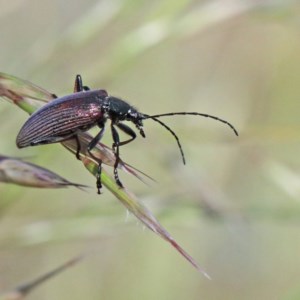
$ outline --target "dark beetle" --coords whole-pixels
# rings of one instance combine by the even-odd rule
[[[81,76],[77,74],[73,94],[58,98],[48,103],[31,115],[25,123],[18,134],[16,142],[19,148],[30,146],[60,142],[71,138],[75,138],[77,142],[77,152],[76,157],[80,160],[80,142],[78,138],[77,133],[81,131],[86,131],[97,125],[101,130],[90,143],[88,147],[88,151],[93,158],[99,163],[97,182],[98,193],[100,193],[101,185],[101,161],[93,156],[92,150],[103,136],[107,119],[112,120],[110,125],[113,141],[112,147],[116,157],[114,168],[114,174],[116,182],[121,188],[123,186],[118,176],[117,168],[119,161],[119,147],[133,141],[136,137],[136,133],[121,121],[129,121],[133,123],[139,131],[142,137],[146,137],[143,128],[143,120],[147,119],[151,119],[157,122],[168,130],[175,138],[179,147],[184,164],[185,162],[184,154],[179,139],[173,130],[157,118],[164,116],[183,115],[197,115],[212,118],[226,124],[231,127],[235,134],[238,135],[236,129],[227,121],[211,115],[194,112],[175,112],[150,116],[139,112],[125,101],[109,95],[105,90],[91,90],[82,84]],[[131,137],[124,141],[120,141],[118,132],[116,127]]]

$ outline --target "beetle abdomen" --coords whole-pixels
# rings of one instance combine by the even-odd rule
[[[78,130],[86,131],[97,124],[97,121],[103,117],[103,113],[101,109],[101,99],[95,96],[95,91],[90,92],[86,92],[78,93],[59,98],[47,104],[30,116],[21,129],[17,137],[16,143],[19,148],[30,146],[59,142],[70,138],[75,135]]]

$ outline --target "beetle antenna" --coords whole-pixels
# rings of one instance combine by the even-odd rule
[[[166,116],[183,115],[196,115],[213,119],[221,122],[228,125],[234,132],[237,137],[238,135],[238,133],[234,126],[232,124],[225,120],[212,115],[200,113],[194,112],[171,112],[173,113],[168,113],[155,115],[151,116],[145,115],[145,119],[150,118],[154,120],[159,117]],[[157,119],[155,120],[158,122],[159,122]],[[161,125],[165,126],[162,124],[161,124]]]
[[[173,135],[177,142],[179,149],[180,150],[183,162],[183,164],[186,164],[185,158],[184,154],[183,149],[180,142],[178,137],[174,131],[168,126],[164,123],[156,118],[157,116],[142,115],[147,119],[149,118],[157,122],[164,127]],[[158,116],[160,116],[159,114]]]

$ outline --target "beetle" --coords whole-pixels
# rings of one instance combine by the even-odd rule
[[[61,142],[72,138],[76,139],[77,145],[76,157],[80,160],[80,141],[77,134],[81,131],[86,131],[97,125],[101,129],[90,143],[87,149],[89,153],[98,163],[97,184],[98,195],[102,187],[101,182],[101,167],[102,161],[95,157],[92,152],[93,149],[104,135],[106,120],[110,120],[110,126],[113,142],[112,148],[115,154],[114,175],[115,180],[119,187],[124,188],[119,178],[117,167],[120,161],[120,156],[119,147],[127,144],[131,142],[136,138],[136,132],[122,121],[128,121],[134,124],[142,137],[146,137],[143,128],[143,121],[149,119],[157,122],[172,134],[176,141],[180,151],[183,162],[185,165],[185,156],[179,139],[175,132],[158,118],[166,116],[183,115],[195,115],[214,119],[228,125],[238,137],[238,133],[234,126],[225,120],[212,115],[195,112],[173,112],[154,115],[150,115],[142,113],[125,101],[116,97],[108,95],[107,91],[102,89],[96,90],[92,90],[88,87],[83,85],[81,76],[77,75],[75,79],[74,93],[69,95],[57,98],[46,104],[31,115],[19,131],[16,142],[18,148]],[[120,142],[119,134],[117,128],[129,136],[129,139]]]

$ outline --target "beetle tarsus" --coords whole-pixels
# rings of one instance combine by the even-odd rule
[[[102,162],[100,163],[99,161],[97,173],[96,176],[97,181],[96,179],[97,193],[100,194],[101,194],[102,185],[101,180],[101,176]]]
[[[116,129],[113,125],[113,121],[111,124],[111,129],[112,137],[114,142],[112,146],[113,151],[115,155],[114,172],[114,177],[117,184],[120,188],[124,188],[124,187],[119,178],[118,173],[118,166],[120,161],[119,152],[119,146],[123,144],[121,143],[120,142],[119,135]],[[130,128],[123,124],[119,122],[118,127],[123,130],[124,130],[123,127],[126,128],[125,131],[127,134],[126,129],[128,128],[131,130]],[[124,125],[122,126],[121,126],[121,124]],[[120,125],[121,127],[119,127]]]
[[[124,188],[124,187],[119,178],[118,171],[118,166],[120,161],[119,152],[119,146],[114,144],[113,143],[113,147],[112,147],[115,154],[115,158],[116,158],[114,165],[114,175],[115,181],[120,188]]]
[[[119,178],[117,168],[116,166],[114,169],[114,175],[115,181],[120,188],[124,188],[124,187],[122,183]]]
[[[88,152],[91,157],[98,163],[98,166],[96,176],[96,181],[97,193],[100,194],[101,194],[102,185],[101,180],[102,163],[102,160],[101,160],[95,156],[93,154],[91,151],[90,147],[88,147]]]

